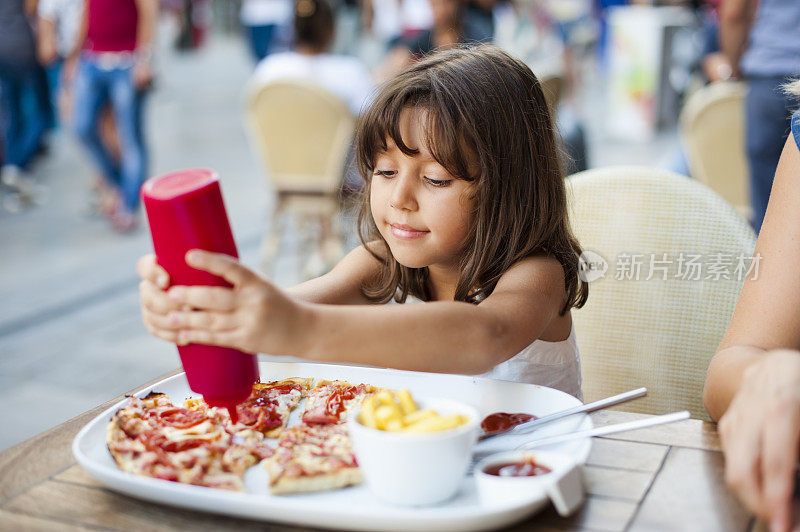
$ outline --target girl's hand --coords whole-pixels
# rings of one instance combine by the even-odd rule
[[[306,308],[285,295],[282,291],[230,256],[198,250],[187,252],[187,265],[221,277],[232,284],[233,288],[200,286],[174,286],[164,293],[166,301],[149,286],[146,300],[143,288],[143,313],[145,323],[154,335],[181,345],[193,343],[235,348],[250,353],[267,352],[271,354],[301,356],[305,350],[304,340],[310,315]],[[161,274],[145,261],[142,277]]]
[[[772,531],[787,531],[792,525],[792,504],[800,443],[800,351],[777,350],[768,353],[744,372],[740,388],[718,426],[726,462],[726,481],[750,510],[768,523]]]
[[[147,329],[155,336],[173,343],[177,343],[177,331],[171,328],[166,330],[158,325],[164,322],[170,312],[181,310],[181,307],[168,297],[166,290],[170,283],[169,274],[157,263],[155,255],[150,254],[140,258],[136,265],[137,272],[142,279],[139,286],[143,321]]]

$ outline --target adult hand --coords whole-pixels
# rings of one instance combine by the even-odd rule
[[[137,90],[143,90],[149,87],[152,83],[154,75],[150,61],[137,61],[133,68],[132,73],[134,84]]]
[[[769,524],[772,531],[787,531],[792,525],[792,504],[800,443],[800,351],[776,350],[767,353],[757,362],[745,370],[739,390],[718,425],[721,442],[726,461],[726,482],[752,512]]]

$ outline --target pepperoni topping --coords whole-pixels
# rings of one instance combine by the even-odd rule
[[[179,429],[186,429],[197,425],[208,419],[204,412],[196,410],[191,410],[183,408],[174,407],[162,411],[157,414],[159,420],[162,424]]]
[[[179,452],[202,446],[209,443],[207,440],[196,438],[191,438],[178,441],[169,441],[165,435],[156,431],[151,430],[144,433],[139,437],[148,450],[155,452],[161,456],[163,452]]]
[[[274,388],[263,388],[258,390],[254,390],[250,397],[243,403],[237,406],[236,411],[238,415],[238,422],[258,431],[268,431],[281,426],[283,424],[283,420],[277,410],[279,405],[278,401],[273,396],[275,395]]]
[[[303,421],[310,423],[316,423],[320,424],[335,423],[339,421],[343,412],[346,410],[348,401],[355,399],[358,394],[363,393],[364,389],[364,385],[352,386],[326,385],[315,392],[315,401],[312,407],[306,411],[303,417]]]

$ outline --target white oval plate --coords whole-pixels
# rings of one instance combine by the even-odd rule
[[[92,420],[78,433],[73,442],[73,452],[78,462],[96,479],[111,489],[130,496],[163,504],[244,518],[334,529],[354,530],[404,531],[411,530],[440,531],[457,529],[467,531],[489,530],[503,527],[526,518],[545,506],[547,499],[543,498],[509,505],[487,506],[478,499],[473,476],[466,477],[461,490],[454,499],[437,506],[420,508],[393,507],[379,501],[363,486],[310,494],[272,496],[268,493],[266,471],[255,465],[245,475],[245,492],[232,492],[143,477],[123,472],[116,466],[105,444],[105,429],[114,412],[126,404],[121,401]],[[330,380],[337,379],[396,389],[410,389],[412,395],[446,397],[472,404],[484,416],[494,412],[528,412],[538,417],[579,405],[577,399],[563,392],[539,386],[468,376],[412,372],[365,367],[297,362],[263,362],[259,363],[262,382],[292,377],[311,377]],[[508,450],[534,438],[593,426],[588,416],[581,414],[548,424],[530,435],[496,437],[478,444],[475,451],[477,457]],[[190,390],[182,372],[134,394],[141,397],[152,391],[166,393],[175,403],[197,395]],[[579,464],[585,462],[591,447],[590,439],[553,445],[545,448],[571,454]],[[303,407],[302,403],[289,421],[295,423]]]

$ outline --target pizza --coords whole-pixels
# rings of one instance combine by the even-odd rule
[[[248,468],[273,454],[273,449],[264,443],[264,434],[249,428],[231,432],[220,419],[207,410],[175,406],[165,394],[152,392],[142,399],[130,397],[127,406],[117,411],[107,427],[106,442],[113,459],[122,470],[139,475],[197,485],[242,491],[242,477]]]
[[[273,455],[262,463],[269,474],[269,489],[271,494],[285,494],[331,490],[362,483],[362,475],[356,461],[345,425],[340,423],[321,424],[301,422],[283,432]]]
[[[346,412],[353,406],[358,404],[371,394],[377,392],[378,388],[364,384],[353,385],[344,381],[334,381],[320,380],[308,394],[302,419],[306,423],[315,423],[322,424],[344,422]]]
[[[313,378],[291,378],[283,380],[254,384],[250,397],[236,407],[237,421],[233,423],[227,409],[208,406],[201,398],[190,398],[178,407],[164,394],[152,392],[142,399],[130,397],[127,406],[117,411],[108,425],[106,437],[108,449],[118,466],[125,471],[154,478],[202,486],[243,491],[242,479],[247,469],[261,462],[268,472],[270,493],[277,494],[321,491],[359,484],[362,479],[344,423],[348,410],[379,389],[367,384],[354,385],[344,381],[319,380],[312,389]],[[305,406],[299,424],[287,428],[291,414],[305,398]]]
[[[202,399],[190,399],[186,402],[189,408],[210,410],[212,415],[216,416],[232,431],[242,430],[248,428],[259,432],[270,438],[278,437],[288,423],[291,412],[297,407],[299,403],[307,394],[313,382],[313,378],[291,378],[282,380],[263,383],[255,383],[250,397],[236,407],[237,423],[232,423],[228,410],[224,408],[209,408]]]

